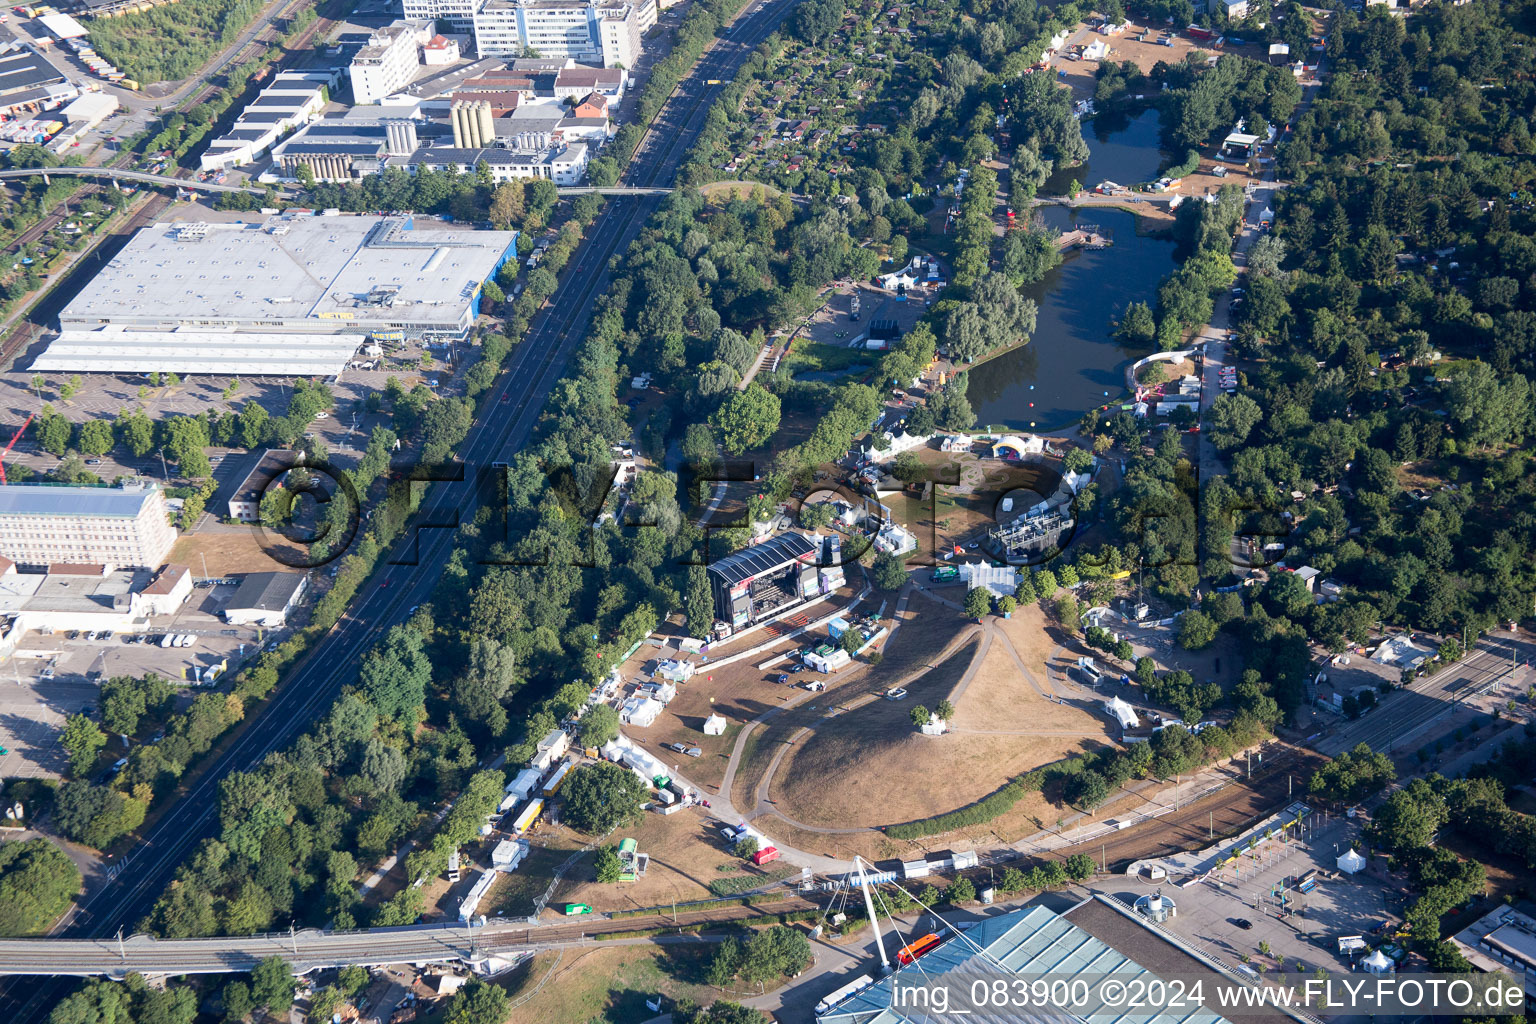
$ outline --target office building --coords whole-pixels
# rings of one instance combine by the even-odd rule
[[[114,487],[64,486],[45,484],[13,484],[0,486],[0,554],[19,564],[44,566],[56,563],[97,563],[116,566],[159,566],[177,538],[174,529],[169,523],[162,490],[155,484],[137,483]]]
[[[433,36],[430,23],[418,21],[401,21],[375,30],[369,37],[366,45],[356,53],[348,67],[355,105],[373,104],[405,88],[415,78],[420,65],[418,50],[421,45],[430,42]]]
[[[59,315],[61,333],[31,365],[37,371],[268,375],[335,375],[370,338],[462,337],[478,315],[482,285],[515,253],[516,232],[475,230],[418,217],[336,216],[288,213],[259,224],[160,223],[140,230]]]
[[[656,0],[487,0],[474,14],[473,22],[477,48],[482,56],[518,56],[532,49],[545,58],[565,58],[606,67],[633,67],[640,53],[643,34],[656,24]]]
[[[404,18],[409,21],[431,21],[447,27],[456,33],[473,31],[475,10],[483,0],[403,0],[402,11]]]

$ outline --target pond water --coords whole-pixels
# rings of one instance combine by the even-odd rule
[[[1151,351],[1126,348],[1111,337],[1112,323],[1132,301],[1153,302],[1159,281],[1175,268],[1173,241],[1136,235],[1134,214],[1122,210],[1043,207],[1040,214],[1046,225],[1057,232],[1091,224],[1113,237],[1113,246],[1103,250],[1069,250],[1063,263],[1038,283],[1022,290],[1039,308],[1037,328],[1029,343],[971,369],[967,394],[977,414],[977,428],[996,426],[1016,430],[1053,430],[1073,424],[1090,408],[1123,394],[1125,365]]]
[[[1082,126],[1090,156],[1085,163],[1055,171],[1040,190],[1042,195],[1059,195],[1065,193],[1071,181],[1075,179],[1085,188],[1092,189],[1105,179],[1128,186],[1155,179],[1157,172],[1169,162],[1168,154],[1160,148],[1160,118],[1157,109],[1147,109],[1128,119],[1124,114],[1108,113],[1097,115]]]

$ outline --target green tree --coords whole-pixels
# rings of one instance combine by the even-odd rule
[[[297,984],[291,968],[281,957],[273,956],[261,960],[251,973],[251,996],[254,1003],[265,1008],[270,1014],[286,1016],[294,1001]]]
[[[888,553],[881,553],[876,556],[871,570],[875,584],[881,589],[889,591],[899,590],[908,580],[907,570],[900,556]]]
[[[600,846],[596,852],[594,860],[595,879],[600,883],[608,884],[618,882],[621,874],[622,866],[615,848],[610,846]]]
[[[618,713],[612,706],[600,704],[591,709],[582,719],[579,737],[582,746],[590,748],[598,748],[618,737],[620,724]]]
[[[505,990],[501,986],[488,984],[478,978],[473,978],[454,995],[445,1018],[445,1024],[503,1024],[510,1011],[509,1000]]]
[[[1428,848],[1436,834],[1451,818],[1447,801],[1423,779],[1414,779],[1407,786],[1392,793],[1374,813],[1365,835],[1376,848],[1400,855]]]
[[[956,906],[974,901],[977,895],[974,885],[967,877],[961,875],[956,877],[946,889],[944,895],[945,901]]]
[[[81,424],[78,432],[77,447],[84,454],[90,456],[102,456],[111,451],[114,441],[111,424],[107,420],[93,419]]]
[[[94,766],[101,750],[106,745],[107,736],[92,720],[82,713],[75,713],[67,719],[61,737],[61,743],[68,757],[71,775],[78,779],[88,774]]]
[[[926,706],[919,704],[910,709],[909,717],[914,727],[920,728],[928,724],[932,715]]]
[[[992,594],[986,587],[975,587],[968,590],[964,602],[963,608],[966,615],[979,620],[990,612],[992,607]]]
[[[695,638],[709,637],[715,619],[713,595],[706,568],[702,565],[695,564],[689,567],[687,599],[687,623],[690,634]]]
[[[1360,743],[1351,751],[1340,754],[1315,772],[1309,784],[1310,792],[1324,799],[1335,802],[1356,801],[1378,792],[1395,779],[1395,768],[1387,754],[1373,751],[1367,744]]]
[[[1211,412],[1212,419],[1211,440],[1218,450],[1227,451],[1237,448],[1246,441],[1251,431],[1262,419],[1262,411],[1257,403],[1246,394],[1221,394],[1213,402]]]
[[[565,818],[573,827],[590,834],[605,834],[615,828],[635,820],[640,815],[640,806],[647,794],[646,787],[633,773],[611,762],[599,762],[574,769],[569,773],[565,787]]]
[[[721,432],[722,442],[729,453],[738,455],[767,441],[777,429],[780,421],[780,399],[755,382],[742,391],[735,392],[710,416],[710,423]]]
[[[755,837],[747,836],[737,841],[731,850],[735,856],[744,860],[749,860],[759,852],[760,848],[759,842]]]
[[[82,876],[72,861],[53,843],[41,838],[0,843],[0,935],[11,936],[39,935],[47,931],[58,917],[66,911],[81,888]]]
[[[1201,650],[1210,645],[1215,639],[1218,629],[1216,622],[1209,615],[1197,610],[1191,610],[1184,613],[1180,619],[1178,638],[1179,645],[1186,650]]]
[[[935,714],[943,721],[950,721],[954,716],[956,710],[952,703],[946,699],[941,699],[935,709]]]

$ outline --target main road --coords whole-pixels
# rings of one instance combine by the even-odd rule
[[[287,679],[227,748],[187,785],[149,833],[118,862],[113,878],[84,901],[64,936],[103,939],[134,928],[173,879],[176,870],[203,839],[217,834],[217,786],[232,772],[254,767],[270,752],[285,748],[331,705],[345,683],[354,680],[359,657],[385,629],[407,618],[407,610],[428,600],[453,550],[456,531],[447,527],[471,516],[481,497],[475,481],[481,471],[526,445],[549,393],[585,333],[593,305],[609,284],[609,265],[635,238],[658,199],[649,195],[611,197],[570,263],[577,269],[568,274],[509,359],[460,449],[464,480],[434,485],[389,559],[394,567],[365,584],[344,616],[290,672]],[[756,45],[772,34],[795,0],[769,0],[738,19],[697,64],[668,101],[656,123],[667,126],[667,134],[650,132],[635,156],[627,181],[632,187],[655,188],[671,182],[720,87],[707,84],[712,79],[728,79]],[[39,1024],[68,987],[57,979],[41,983],[8,981],[0,989],[0,1018],[11,1024]]]

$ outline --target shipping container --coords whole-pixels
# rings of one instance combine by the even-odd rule
[[[780,853],[774,846],[770,846],[756,852],[752,858],[754,864],[759,866],[777,859],[780,857]]]
[[[544,809],[544,800],[540,798],[534,798],[517,817],[513,824],[513,831],[519,835],[527,831],[540,819]]]

